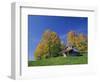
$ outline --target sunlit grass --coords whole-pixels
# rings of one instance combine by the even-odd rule
[[[52,57],[47,59],[43,59],[35,61],[30,61],[28,62],[28,66],[44,66],[57,65],[66,65],[79,64],[87,64],[88,62],[88,58],[87,53],[83,54],[81,55],[83,56],[69,56],[65,57],[61,56],[57,57]]]

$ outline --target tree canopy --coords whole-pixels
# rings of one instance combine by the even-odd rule
[[[40,42],[37,46],[35,53],[35,55],[36,59],[39,55],[42,56],[47,56],[48,54],[49,57],[54,56],[60,55],[58,53],[61,49],[61,44],[60,39],[56,32],[50,30],[46,30],[43,34]]]
[[[87,51],[87,37],[84,35],[80,33],[80,34],[77,33],[73,31],[71,31],[67,34],[67,36],[68,34],[67,39],[68,44],[70,44],[75,47],[80,51]]]
[[[76,47],[80,52],[83,51],[81,52],[87,51],[87,37],[80,33],[81,34],[79,34],[74,31],[72,31],[68,32],[66,39],[67,44],[63,44],[61,41],[61,40],[57,34],[57,33],[48,29],[49,30],[45,30],[42,36],[40,41],[37,46],[34,55],[35,53],[35,58],[38,59],[38,57],[55,57],[61,55],[58,53],[66,47],[66,45],[70,44],[71,46]]]

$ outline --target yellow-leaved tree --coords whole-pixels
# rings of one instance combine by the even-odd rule
[[[35,58],[38,59],[38,57],[43,57],[47,56],[51,57],[54,56],[58,56],[59,54],[57,53],[59,53],[61,49],[60,45],[61,47],[61,42],[59,37],[58,36],[56,32],[50,30],[46,30],[43,34],[39,44],[38,44],[36,49],[35,52]]]
[[[74,36],[76,36],[74,31],[70,31],[69,33],[68,31],[67,38],[67,43],[73,45],[75,45],[75,41],[76,37]]]
[[[69,31],[71,32],[68,32],[67,37],[67,43],[70,44],[75,47],[80,51],[85,52],[87,52],[87,45],[88,47],[87,40],[87,36],[84,35],[80,33],[80,34],[77,33],[73,31]]]

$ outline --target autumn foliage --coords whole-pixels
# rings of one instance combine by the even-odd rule
[[[46,30],[43,34],[40,42],[37,46],[35,53],[35,58],[37,59],[39,57],[48,57],[60,55],[57,53],[62,49],[60,47],[61,45],[59,36],[56,34],[57,33],[50,30]]]
[[[80,33],[76,33],[75,31],[71,31],[67,33],[66,39],[66,43],[68,43],[64,45],[64,44],[61,43],[61,39],[59,37],[56,32],[49,30],[48,30],[44,31],[44,32],[39,43],[36,48],[35,53],[34,51],[36,61],[39,57],[39,59],[44,58],[55,57],[60,55],[59,52],[65,47],[67,46],[65,45],[70,45],[69,44],[76,48],[81,52],[87,52],[87,36],[84,35]]]
[[[71,31],[70,31],[67,36],[67,40],[68,44],[70,44],[75,47],[81,52],[87,52],[87,36],[84,35],[80,33],[80,34],[75,33],[77,32]]]

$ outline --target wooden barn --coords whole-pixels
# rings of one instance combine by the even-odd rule
[[[61,54],[65,57],[67,57],[67,55],[76,56],[80,55],[80,53],[77,49],[72,46],[67,46],[59,53],[63,53]]]

